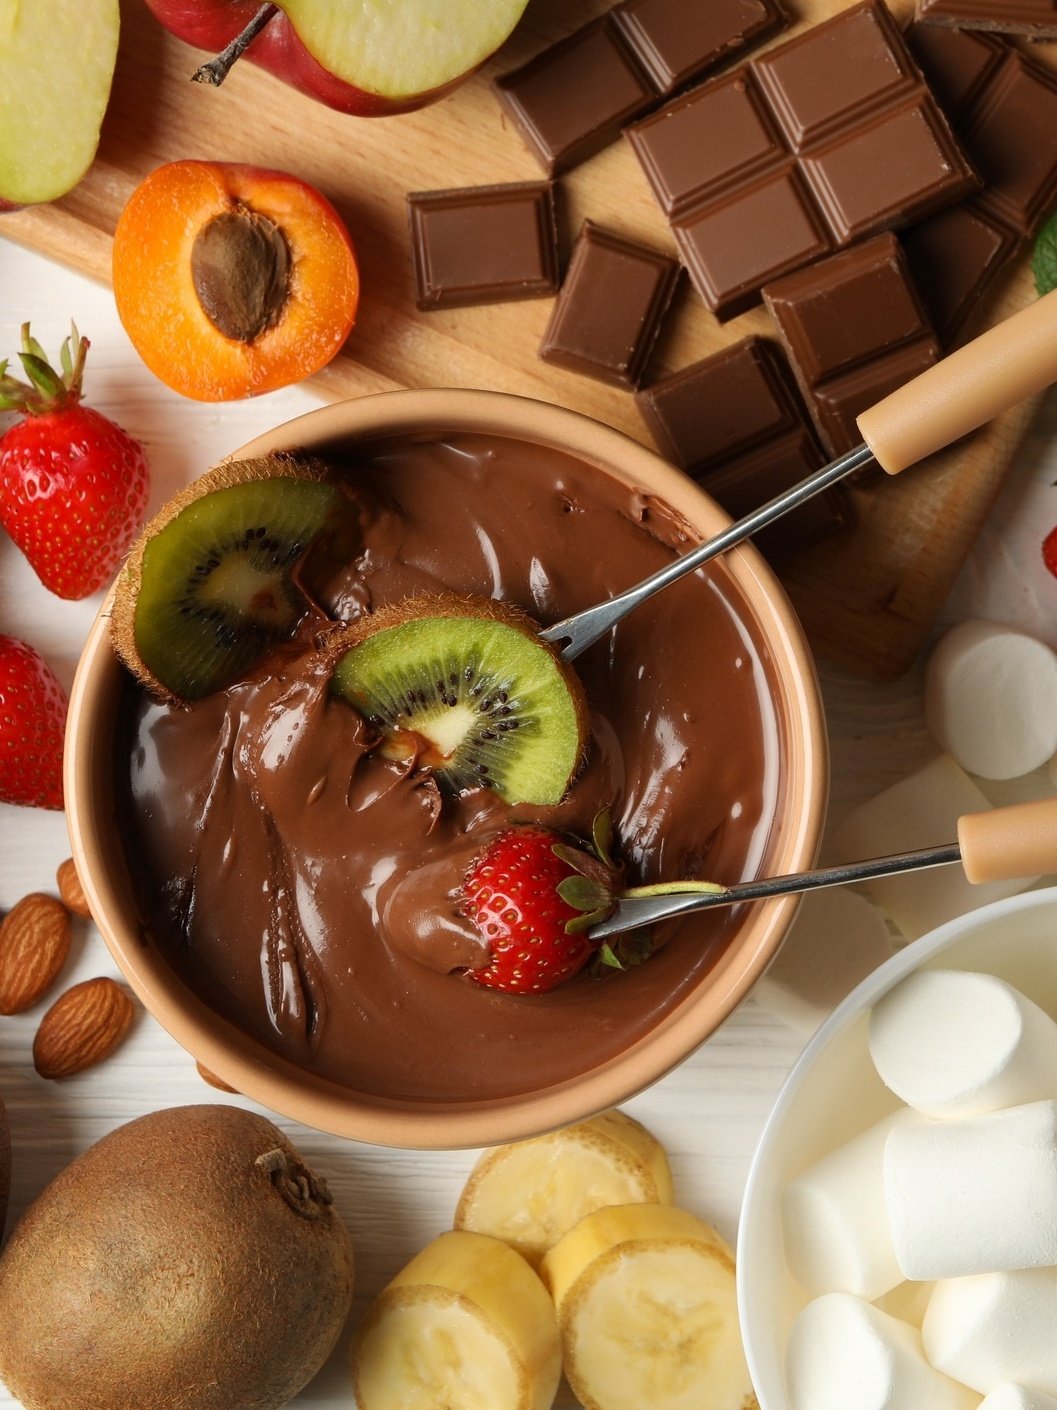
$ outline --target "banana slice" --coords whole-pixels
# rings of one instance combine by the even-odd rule
[[[687,1212],[669,1206],[642,1204],[599,1209],[574,1226],[544,1257],[540,1270],[558,1308],[565,1372],[572,1389],[586,1410],[746,1410],[756,1406],[742,1346],[736,1304],[733,1253],[715,1230]]]
[[[561,1353],[554,1308],[542,1282],[523,1259],[501,1241],[476,1233],[456,1231],[442,1234],[417,1255],[375,1298],[350,1352],[356,1405],[362,1410],[549,1410],[556,1394],[561,1368]]]
[[[603,1206],[636,1203],[672,1203],[672,1180],[665,1149],[643,1126],[616,1109],[547,1135],[490,1149],[478,1160],[465,1186],[454,1217],[454,1227],[488,1234],[506,1241],[536,1267],[545,1252],[586,1215]]]

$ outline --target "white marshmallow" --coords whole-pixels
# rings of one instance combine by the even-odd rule
[[[1057,1410],[1057,1399],[1042,1392],[1027,1388],[1008,1382],[1003,1382],[988,1393],[980,1403],[977,1410]]]
[[[939,641],[927,664],[925,684],[925,721],[939,744],[970,772],[986,779],[1003,780],[1025,775],[1044,765],[1057,750],[1057,656],[1046,643],[994,622],[967,621],[953,628]]]
[[[800,1313],[791,1330],[786,1355],[786,1381],[791,1407],[799,1410],[975,1410],[979,1398],[929,1365],[924,1355],[920,1332],[865,1302],[843,1293],[830,1293],[813,1301]]]
[[[893,1244],[899,1265],[907,1279],[955,1278],[1003,1270],[1043,1267],[1057,1264],[1057,1102],[1045,1100],[966,1120],[897,1125],[890,1133],[884,1151],[884,1190]]]
[[[1057,1025],[1049,1015],[1006,982],[992,975],[948,970],[922,970],[910,975],[874,1006],[870,1017],[869,1050],[881,1079],[897,1096],[920,1112],[933,1117],[967,1118],[1003,1108],[1057,1097]]]
[[[869,900],[845,888],[833,888],[806,893],[792,925],[775,960],[754,987],[753,997],[804,1037],[810,1036],[837,1004],[893,953],[891,938],[881,913]]]
[[[782,1217],[787,1264],[795,1279],[811,1293],[838,1291],[853,1293],[871,1302],[903,1281],[888,1226],[883,1179],[884,1148],[891,1130],[916,1118],[904,1107],[821,1159],[786,1186],[782,1196]]]
[[[935,1287],[923,1321],[922,1333],[925,1352],[934,1366],[981,1393],[988,1394],[1002,1383],[1012,1381],[1057,1396],[1057,1269],[1047,1267],[938,1281]]]
[[[992,807],[976,784],[949,755],[943,755],[852,811],[830,840],[833,859],[844,863],[922,848],[945,845],[956,841],[958,819],[963,813],[987,811]],[[907,938],[914,938],[972,909],[1026,889],[1037,877],[975,885],[968,882],[960,866],[955,865],[871,880],[861,888],[884,909]]]

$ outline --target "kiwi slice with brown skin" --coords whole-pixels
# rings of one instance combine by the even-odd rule
[[[278,642],[291,636],[312,605],[312,589],[327,568],[354,557],[360,542],[358,509],[350,493],[321,463],[277,457],[226,462],[206,473],[162,509],[140,534],[118,579],[111,625],[112,642],[120,658],[153,695],[170,700],[194,700],[232,683]]]
[[[380,737],[379,753],[430,772],[449,793],[484,787],[493,790],[508,803],[558,804],[583,761],[589,712],[579,678],[550,645],[540,640],[538,623],[513,605],[484,598],[442,594],[420,595],[385,607],[336,631],[327,647],[344,648],[332,677],[332,690],[354,706]]]

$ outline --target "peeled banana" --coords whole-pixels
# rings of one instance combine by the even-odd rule
[[[574,1392],[586,1410],[746,1410],[756,1406],[742,1346],[737,1312],[733,1252],[715,1230],[686,1211],[657,1203],[601,1208],[580,1221],[543,1258],[540,1271],[558,1309],[565,1373]]]
[[[354,1391],[358,1410],[550,1410],[561,1373],[561,1352],[554,1307],[539,1277],[518,1254],[501,1241],[478,1233],[457,1231],[442,1234],[424,1249],[383,1289],[369,1310],[351,1351]]]
[[[658,1141],[636,1121],[615,1109],[547,1135],[490,1149],[478,1160],[465,1186],[455,1214],[454,1227],[488,1234],[508,1242],[535,1267],[549,1248],[584,1216],[603,1206],[647,1202],[671,1204],[672,1180],[666,1153]]]

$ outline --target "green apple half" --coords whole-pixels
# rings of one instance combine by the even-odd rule
[[[118,46],[119,0],[0,0],[0,208],[51,201],[75,187],[93,160],[110,91]]]

